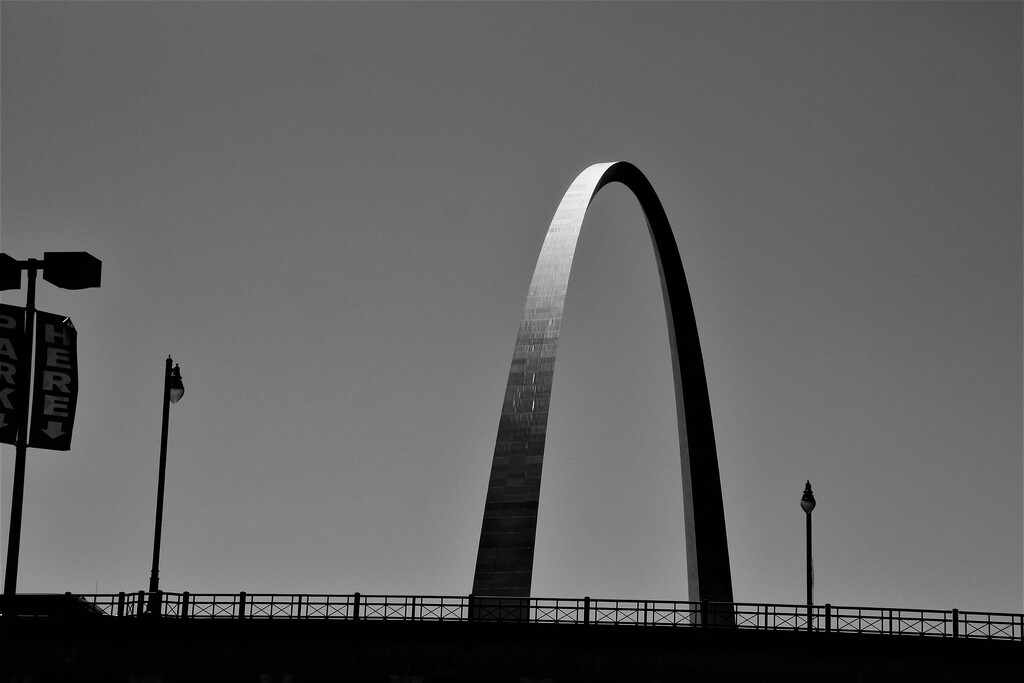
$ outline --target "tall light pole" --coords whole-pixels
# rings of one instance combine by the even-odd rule
[[[800,503],[801,508],[805,512],[806,522],[806,567],[807,601],[808,630],[811,630],[811,622],[813,599],[813,573],[812,550],[812,512],[815,507],[816,502],[808,479]]]
[[[23,366],[27,375],[32,372],[34,349],[33,339],[35,314],[36,275],[41,271],[44,280],[60,288],[74,290],[100,287],[102,262],[87,252],[44,252],[43,259],[18,260],[6,254],[0,254],[0,290],[21,289],[21,271],[28,271],[24,321],[24,348],[27,354],[27,361]],[[21,393],[21,401],[15,411],[20,418],[15,442],[16,454],[11,506],[9,535],[4,582],[4,610],[7,615],[14,615],[14,597],[17,592],[17,585],[28,440],[30,423],[29,388],[32,382],[26,382]]]
[[[172,360],[169,355],[165,362],[162,407],[162,423],[157,501],[152,566],[149,587],[150,596],[148,610],[151,614],[160,614],[159,583],[159,565],[161,538],[165,479],[169,410],[169,404],[178,402],[184,394],[184,389],[179,368],[176,364],[172,369]]]

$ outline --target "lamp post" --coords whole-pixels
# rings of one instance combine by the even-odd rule
[[[157,500],[152,566],[149,587],[150,597],[148,611],[153,614],[160,614],[159,583],[159,565],[161,538],[164,494],[169,413],[169,404],[178,402],[184,394],[184,390],[179,365],[172,366],[172,360],[169,355],[165,362],[162,407],[162,422]]]
[[[809,480],[806,483],[800,503],[800,505],[805,514],[806,520],[806,567],[807,601],[808,631],[812,629],[811,623],[813,599],[813,574],[812,551],[812,525],[811,514],[816,504]]]
[[[6,254],[0,254],[0,290],[21,289],[21,271],[28,271],[25,309],[24,346],[28,355],[25,366],[30,374],[34,365],[33,335],[34,329],[36,281],[38,273],[42,271],[43,279],[60,288],[74,290],[100,287],[102,262],[87,252],[44,252],[43,259],[18,260]],[[22,400],[17,410],[20,420],[15,442],[16,452],[4,586],[4,610],[6,615],[13,615],[17,584],[26,465],[30,416],[28,387],[32,382],[27,382],[21,394]]]

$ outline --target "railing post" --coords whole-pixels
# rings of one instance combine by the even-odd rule
[[[825,629],[826,633],[831,632],[831,613],[832,607],[830,603],[825,603]]]
[[[702,599],[700,602],[701,618],[701,626],[706,629],[709,625],[710,618],[709,601],[706,599]]]
[[[355,592],[353,596],[353,604],[352,617],[353,621],[358,621],[360,614],[360,592]]]
[[[583,623],[587,626],[590,622],[590,605],[591,599],[589,596],[585,596],[584,601],[584,614]]]
[[[959,635],[959,610],[955,608],[952,611],[952,637],[956,639]]]
[[[179,617],[184,619],[189,617],[190,599],[190,593],[187,591],[183,591],[181,599],[180,612]]]
[[[142,589],[138,593],[138,600],[136,608],[136,616],[143,616],[145,613],[145,608],[146,604],[145,593]]]
[[[246,615],[246,591],[241,591],[238,596],[238,619],[244,619]]]
[[[471,592],[468,597],[466,616],[466,620],[469,622],[473,622],[476,616],[475,603],[475,596]]]
[[[117,612],[117,616],[120,617],[124,616],[125,604],[125,594],[122,590],[118,594]]]

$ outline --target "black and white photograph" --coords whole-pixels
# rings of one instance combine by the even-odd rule
[[[0,19],[0,563],[0,681],[521,682],[564,681],[1017,680],[1024,620],[1024,2],[1006,1],[67,1],[1,0]]]

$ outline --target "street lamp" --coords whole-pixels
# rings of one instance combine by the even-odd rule
[[[102,262],[87,252],[44,252],[43,259],[19,260],[0,252],[0,290],[21,289],[21,271],[27,271],[27,286],[24,317],[24,346],[28,355],[26,368],[34,368],[33,356],[34,352],[33,337],[35,313],[36,276],[41,272],[44,280],[60,288],[76,290],[100,287]],[[4,587],[4,608],[7,615],[13,614],[17,583],[29,428],[30,424],[29,393],[27,389],[29,382],[21,392],[20,405],[12,407],[19,418],[15,441],[16,453]]]
[[[813,602],[813,574],[812,551],[812,527],[811,514],[816,504],[809,480],[807,480],[802,497],[800,501],[800,505],[806,516],[806,568],[807,600],[808,630],[811,630],[811,613]]]
[[[163,509],[168,429],[169,411],[169,403],[177,403],[182,397],[185,391],[181,376],[180,368],[177,364],[172,367],[172,360],[169,355],[165,362],[162,407],[162,423],[157,500],[152,567],[149,588],[150,597],[148,611],[154,614],[160,614],[159,583],[159,564]]]

